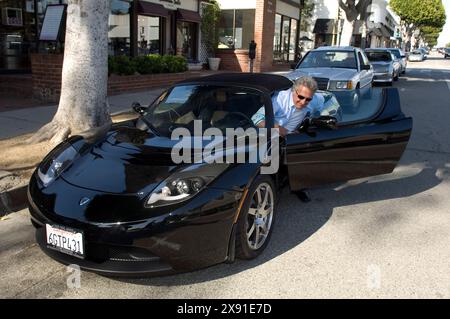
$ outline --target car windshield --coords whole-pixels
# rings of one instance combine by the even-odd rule
[[[395,49],[391,50],[389,50],[393,55],[394,53],[394,55],[397,59],[401,58],[401,54],[399,50]]]
[[[420,51],[414,51],[410,54],[415,55],[420,55],[423,53]]]
[[[390,53],[389,52],[379,51],[366,51],[366,55],[371,62],[387,62],[392,61],[392,58]]]
[[[256,90],[234,86],[194,85],[179,85],[164,93],[151,105],[145,117],[147,121],[158,134],[166,137],[170,137],[173,131],[178,128],[183,128],[188,129],[193,136],[200,135],[207,129],[213,127],[220,129],[224,132],[226,128],[241,128],[245,129],[253,125],[251,118],[263,105],[263,94]],[[200,130],[195,129],[201,124]]]
[[[310,51],[305,57],[302,61],[298,68],[300,69],[305,68],[316,68],[320,67],[333,68],[344,68],[357,69],[357,64],[355,55],[353,51]]]

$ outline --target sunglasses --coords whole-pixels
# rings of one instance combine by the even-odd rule
[[[306,102],[311,102],[313,98],[308,98],[301,95],[296,91],[298,90],[295,90],[296,93],[298,98],[301,100],[306,100]]]

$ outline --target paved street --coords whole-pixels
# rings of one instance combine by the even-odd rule
[[[439,55],[420,63],[410,63],[406,75],[393,85],[400,90],[403,112],[414,117],[414,128],[410,143],[399,165],[393,174],[359,180],[310,191],[314,201],[307,204],[302,203],[285,189],[281,199],[273,236],[267,250],[257,260],[219,265],[195,272],[165,277],[136,280],[117,280],[82,271],[80,288],[68,288],[66,282],[69,275],[65,267],[47,257],[34,243],[32,226],[29,222],[26,210],[8,216],[8,220],[0,221],[0,297],[9,298],[238,298],[450,298],[450,141],[450,59],[445,60]]]

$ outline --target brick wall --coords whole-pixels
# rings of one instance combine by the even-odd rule
[[[61,82],[63,55],[54,55],[34,54],[31,56],[32,68],[33,96],[38,99],[47,102],[58,102],[61,90]],[[123,76],[111,75],[108,80],[108,95],[113,95],[131,92],[140,91],[151,88],[169,86],[179,81],[194,77],[210,75],[215,72],[209,71],[187,71],[189,72],[177,73],[140,75]]]
[[[255,31],[254,39],[257,44],[256,53],[255,72],[263,72],[272,71],[273,65],[273,44],[275,25],[276,4],[276,0],[256,0],[255,25]]]
[[[63,59],[63,55],[53,54],[31,54],[32,78],[32,92],[34,98],[48,102],[58,102],[61,89],[61,79]]]
[[[23,98],[27,98],[32,97],[32,84],[31,86],[32,80],[31,75],[27,74],[10,74],[6,75],[0,75],[0,94],[6,94],[9,96],[18,96]]]
[[[249,72],[249,63],[248,50],[221,49],[216,53],[216,57],[221,58],[220,66],[220,70],[232,72]]]

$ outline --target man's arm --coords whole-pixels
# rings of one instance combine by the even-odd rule
[[[282,126],[281,126],[277,123],[275,123],[274,127],[279,129],[279,134],[282,136],[286,136],[288,134],[288,130]],[[266,125],[265,121],[262,121],[257,124],[257,126],[260,128],[264,128]]]

